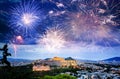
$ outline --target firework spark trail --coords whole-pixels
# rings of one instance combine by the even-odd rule
[[[86,15],[76,14],[78,15],[74,14],[71,16],[75,18],[72,19],[75,19],[70,22],[72,27],[72,30],[76,38],[82,37],[83,38],[90,40],[94,40],[100,38],[108,38],[109,36],[110,30],[111,29],[106,26],[100,24],[102,23],[99,23],[98,18],[93,15],[92,16],[88,15]],[[84,37],[81,36],[84,35]]]
[[[64,19],[65,22],[62,24],[68,25],[64,27],[66,27],[71,30],[68,31],[70,32],[68,37],[70,37],[69,40],[69,42],[78,40],[77,41],[77,43],[84,44],[79,46],[84,46],[88,44],[94,44],[92,43],[99,44],[104,43],[104,46],[110,46],[110,42],[114,42],[119,43],[119,36],[120,32],[118,31],[115,33],[112,32],[114,31],[113,28],[114,28],[118,25],[119,25],[119,19],[115,19],[119,17],[120,13],[120,7],[119,9],[120,4],[119,0],[117,2],[117,4],[115,0],[56,0],[50,0],[48,1],[56,5],[57,8],[58,6],[58,10],[56,9],[51,10],[48,12],[49,16],[56,16],[56,17],[60,16],[64,16],[63,20]],[[53,21],[55,20],[56,22],[56,19],[53,19]],[[66,21],[65,20],[64,18],[67,18],[66,19]],[[113,27],[114,25],[115,27]],[[116,34],[117,32],[117,36]],[[116,12],[113,12],[114,11]]]
[[[118,3],[116,4],[115,0],[41,0],[43,3],[48,1],[52,4],[55,4],[57,8],[52,9],[48,11],[48,16],[50,16],[49,19],[52,19],[52,23],[57,24],[55,23],[60,24],[69,29],[69,33],[67,37],[72,37],[67,39],[68,42],[74,41],[75,43],[76,41],[84,46],[91,43],[91,44],[95,43],[94,44],[104,43],[104,45],[109,45],[108,43],[113,41],[119,43],[119,36],[120,32],[117,31],[116,33],[112,32],[114,31],[113,28],[116,28],[117,25],[119,25],[120,20],[118,19],[120,14],[120,7],[119,9],[120,4],[119,0],[117,0]],[[29,30],[30,28],[32,31],[39,22],[42,19],[38,11],[40,11],[38,6],[33,6],[35,5],[31,2],[32,3],[24,3],[19,6],[18,7],[13,9],[13,15],[16,15],[12,18],[15,19],[11,21],[12,25],[13,25],[18,28],[17,29],[17,30],[25,28]],[[61,29],[50,28],[46,30],[46,32],[41,39],[41,43],[48,49],[54,49],[52,50],[58,49],[64,47],[65,42],[66,42],[64,33],[63,29],[61,32]],[[62,22],[61,24],[61,15],[62,17],[62,21],[64,21],[64,23]],[[114,11],[116,12],[113,12]],[[47,25],[46,26],[47,28]],[[114,26],[116,27],[113,27]],[[84,43],[86,44],[83,44]]]
[[[32,34],[32,32],[35,32],[36,28],[44,17],[41,12],[39,5],[39,4],[34,1],[22,1],[18,4],[20,5],[17,5],[11,9],[12,16],[11,17],[10,22],[9,20],[10,26],[10,27],[14,29],[16,32],[24,33],[26,33],[22,35]]]
[[[14,55],[16,58],[17,56],[17,46],[14,44],[13,43]]]
[[[42,37],[39,42],[44,46],[44,48],[48,50],[53,52],[57,52],[58,50],[59,49],[64,48],[66,43],[67,43],[65,39],[65,33],[62,31],[63,30],[56,27],[51,27],[53,28],[48,28],[46,32]]]
[[[12,41],[11,42],[14,52],[14,57],[17,57],[17,45],[13,43],[22,44],[23,44],[23,40],[22,36],[16,36],[14,40]]]
[[[119,25],[119,20],[118,22],[113,19],[115,19],[119,16],[120,12],[119,14],[120,8],[118,8],[120,5],[120,3],[115,4],[115,2],[116,1],[112,0],[111,4],[110,1],[106,0],[90,0],[92,1],[86,0],[74,0],[74,1],[72,0],[71,4],[68,5],[68,4],[61,0],[58,2],[60,3],[55,5],[59,8],[64,7],[64,14],[69,16],[66,18],[70,18],[67,23],[68,23],[68,27],[71,27],[71,29],[73,33],[73,37],[76,39],[80,39],[80,42],[95,42],[96,44],[102,42],[106,43],[107,44],[103,44],[108,46],[110,41],[113,41],[118,43],[119,37],[115,36],[117,35],[113,33],[113,31],[112,26],[116,26]],[[71,12],[71,10],[66,9],[66,7],[70,7],[71,6],[72,8],[73,4],[76,8],[76,11],[75,12]],[[115,10],[115,13],[113,13],[113,10]],[[100,6],[105,6],[104,8]],[[120,35],[120,32],[118,32],[119,33]],[[116,40],[117,38],[117,42]]]

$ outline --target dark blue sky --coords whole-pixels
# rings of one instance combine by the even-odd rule
[[[108,58],[113,57],[120,56],[120,49],[119,51],[120,45],[120,4],[120,0],[90,0],[92,1],[86,0],[28,0],[1,0],[0,3],[0,47],[2,47],[4,43],[9,43],[9,51],[12,52],[12,57],[20,58],[33,59],[46,58],[55,56],[66,57],[73,56],[71,57],[82,59],[99,60]]]

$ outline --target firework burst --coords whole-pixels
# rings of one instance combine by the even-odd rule
[[[56,50],[63,48],[64,48],[66,43],[67,43],[65,39],[65,33],[62,31],[63,30],[56,27],[51,27],[53,28],[48,28],[46,32],[42,37],[39,42],[44,46],[44,48],[50,51],[55,51],[56,53]]]
[[[108,2],[110,1],[104,0],[90,0],[92,1],[86,0],[74,0],[76,1],[72,1],[70,6],[75,6],[74,10],[75,9],[77,9],[73,12],[72,12],[68,10],[66,11],[67,13],[65,14],[69,16],[66,18],[69,18],[68,22],[65,23],[68,23],[69,27],[71,27],[70,35],[72,30],[73,39],[74,38],[80,41],[81,42],[86,42],[91,43],[89,42],[93,43],[93,42],[97,44],[100,43],[107,43],[113,41],[118,43],[119,42],[114,40],[117,39],[118,39],[120,42],[119,37],[117,37],[115,33],[112,32],[114,31],[113,28],[115,28],[118,24],[119,26],[119,21],[117,20],[116,22],[117,17],[119,16],[120,12],[119,13],[120,8],[118,8],[118,5],[120,5],[120,3],[118,3],[114,6],[113,7],[113,3],[117,3],[113,0],[112,1],[112,3]],[[113,9],[116,12],[114,13],[113,14]],[[120,33],[120,32],[116,32],[119,33]]]
[[[100,40],[105,38],[112,37],[110,35],[110,31],[111,29],[106,25],[102,25],[104,24],[98,23],[101,21],[98,21],[98,17],[95,17],[93,14],[92,16],[88,15],[74,14],[72,16],[74,20],[73,19],[70,23],[72,27],[72,29],[71,29],[73,32],[74,37],[77,38],[90,41]],[[100,38],[102,39],[97,39]]]
[[[49,14],[45,14],[49,17],[43,21],[47,24],[44,24],[42,25],[46,27],[41,29],[45,30],[48,26],[48,28],[44,34],[41,39],[42,40],[41,42],[45,47],[50,49],[50,48],[54,49],[56,48],[60,48],[63,46],[66,38],[68,42],[73,43],[78,43],[82,44],[85,43],[85,45],[89,44],[93,44],[101,45],[103,42],[105,46],[107,44],[112,42],[119,43],[120,41],[119,33],[120,35],[120,33],[117,27],[118,26],[120,25],[120,19],[119,21],[120,13],[120,7],[119,9],[120,4],[120,0],[40,0],[42,1],[38,1],[42,4],[48,3],[53,6],[50,7],[49,9],[47,6],[47,11],[45,11]],[[26,2],[21,4],[15,8],[11,9],[13,10],[12,14],[13,14],[11,22],[11,25],[13,25],[14,29],[19,30],[24,28],[28,30],[29,31],[34,30],[33,28],[37,27],[36,26],[42,19],[39,8],[36,4],[35,6],[32,0],[31,2],[26,3]],[[65,27],[67,31],[67,35],[64,35],[64,31],[62,30],[50,28],[49,26],[57,24]],[[63,40],[64,38],[64,43],[62,40],[62,42],[59,46],[59,41],[55,43],[56,42],[51,40],[56,40],[58,39]],[[35,32],[33,33],[32,31],[33,35]]]
[[[31,34],[31,32],[37,30],[35,28],[37,27],[43,18],[42,14],[41,13],[40,8],[38,4],[39,3],[37,3],[34,1],[25,1],[25,0],[21,2],[17,5],[11,9],[12,13],[12,15],[10,21],[10,27],[14,29],[15,31],[24,33],[29,34]]]

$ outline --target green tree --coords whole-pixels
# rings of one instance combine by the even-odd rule
[[[47,75],[43,78],[46,79],[55,79],[54,76],[49,76]]]
[[[59,74],[61,75],[51,76],[45,76],[44,79],[78,79],[75,77],[71,76],[67,74]]]

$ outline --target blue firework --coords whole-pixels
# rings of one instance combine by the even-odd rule
[[[30,35],[30,32],[35,30],[35,29],[39,24],[42,20],[44,15],[42,15],[42,13],[40,9],[40,7],[38,3],[34,1],[21,1],[19,4],[15,5],[16,6],[11,9],[12,13],[11,11],[12,15],[11,18],[9,22],[10,22],[10,27],[13,28],[13,29],[19,31],[17,32],[21,32],[21,30],[24,31],[22,30],[27,31],[22,33],[29,33]]]

